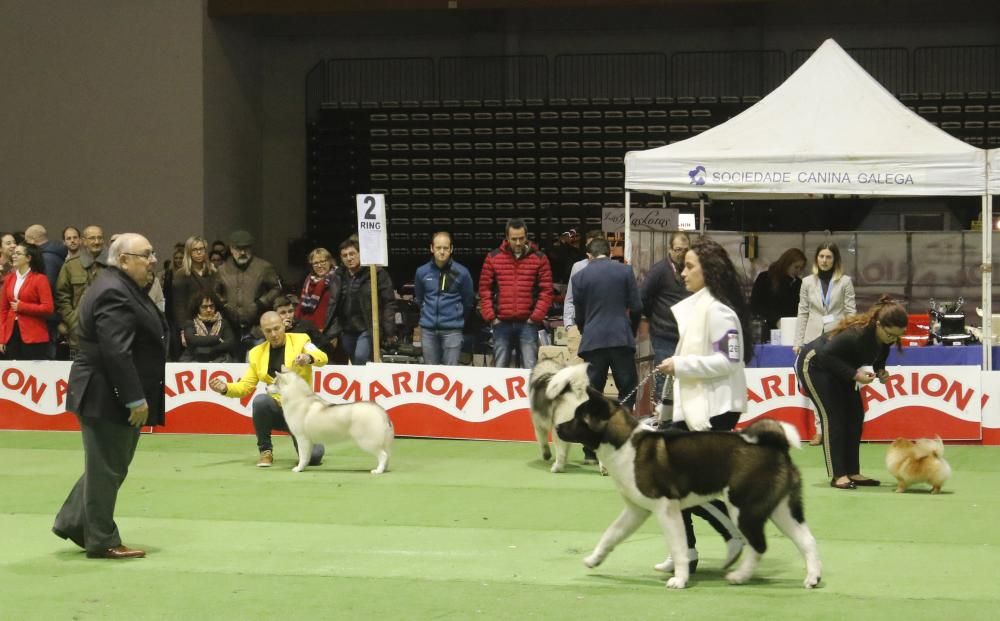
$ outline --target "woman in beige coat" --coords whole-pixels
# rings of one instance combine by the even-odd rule
[[[795,336],[793,350],[797,357],[804,343],[809,343],[823,334],[832,330],[845,318],[856,314],[855,292],[851,278],[843,273],[841,256],[838,246],[832,242],[822,242],[817,249],[811,275],[804,278],[801,285]],[[822,435],[818,432],[810,442],[810,446],[822,444]],[[817,430],[821,428],[817,419]]]

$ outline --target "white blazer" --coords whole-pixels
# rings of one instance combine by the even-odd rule
[[[845,317],[856,314],[855,292],[851,278],[846,275],[830,280],[830,301],[828,309],[824,305],[821,281],[817,275],[810,275],[802,279],[794,345],[800,347],[804,344],[816,339],[824,333],[831,330]],[[828,315],[832,316],[832,321],[824,322],[824,317]]]
[[[745,412],[747,405],[747,390],[743,352],[744,347],[742,328],[737,314],[723,303],[713,299],[703,320],[694,316],[695,310],[704,296],[712,296],[706,287],[700,291],[672,306],[681,337],[690,329],[707,328],[707,339],[703,342],[700,353],[681,353],[680,348],[674,356],[674,420],[684,420],[691,430],[704,430],[710,427],[707,417],[730,412]],[[683,385],[690,379],[698,380],[699,389],[693,394],[686,395]],[[693,403],[692,399],[698,399],[700,403]]]

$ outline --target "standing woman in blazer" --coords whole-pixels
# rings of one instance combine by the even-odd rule
[[[793,351],[797,357],[805,343],[809,343],[823,334],[832,330],[844,319],[856,313],[855,294],[852,279],[843,273],[841,255],[838,246],[832,242],[823,242],[817,248],[811,275],[804,278],[801,285],[795,336]],[[815,422],[817,433],[809,443],[814,446],[822,444],[820,420],[817,415]]]
[[[889,376],[885,366],[890,347],[894,342],[901,351],[900,340],[908,324],[908,316],[904,308],[888,296],[883,297],[865,314],[844,319],[833,329],[805,346],[796,360],[796,373],[799,382],[815,406],[822,424],[824,453],[831,486],[840,489],[853,489],[858,486],[878,486],[880,481],[860,475],[859,451],[864,417],[861,394],[856,386],[870,384],[876,377],[884,384]],[[862,368],[871,365],[872,371]]]
[[[674,355],[660,362],[657,370],[673,377],[673,428],[696,431],[709,430],[732,431],[747,406],[747,391],[745,365],[750,360],[753,350],[749,327],[750,311],[734,266],[725,249],[713,240],[703,236],[692,243],[685,257],[682,276],[686,289],[693,294],[671,307],[678,324],[679,339]],[[698,560],[691,514],[696,514],[710,523],[726,542],[727,551],[722,568],[729,567],[739,556],[743,547],[743,539],[721,500],[716,499],[682,512],[688,546],[689,571],[693,573]],[[674,571],[674,558],[669,558],[654,567],[658,570],[668,572]]]
[[[4,353],[7,359],[24,360],[41,360],[48,359],[47,353],[49,337],[46,321],[54,313],[54,303],[41,251],[37,246],[21,243],[12,252],[12,271],[5,277],[0,295],[0,353]]]

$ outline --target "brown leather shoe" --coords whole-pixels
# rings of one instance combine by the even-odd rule
[[[259,457],[258,463],[255,465],[258,467],[271,467],[273,464],[273,454],[272,450],[264,450],[260,452]]]
[[[823,441],[823,437],[821,433],[818,433],[809,441],[808,445],[813,446],[817,446],[822,445]]]
[[[115,559],[142,558],[146,556],[146,552],[142,550],[129,548],[123,544],[118,546],[98,551],[88,551],[86,555],[90,558]]]

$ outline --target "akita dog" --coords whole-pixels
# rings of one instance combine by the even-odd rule
[[[550,381],[547,388],[550,398],[574,399],[579,403],[572,420],[558,423],[555,431],[563,440],[580,443],[595,450],[612,477],[625,501],[625,509],[606,531],[592,553],[583,560],[589,568],[597,567],[619,543],[629,536],[653,513],[660,522],[674,566],[674,576],[667,581],[668,588],[685,588],[689,579],[689,558],[681,511],[720,496],[749,546],[737,568],[726,575],[728,582],[739,585],[749,581],[766,547],[764,524],[769,518],[798,548],[806,563],[805,588],[814,588],[821,580],[821,567],[816,542],[804,519],[800,474],[789,455],[790,446],[798,447],[799,436],[791,426],[771,420],[759,420],[740,433],[707,431],[695,432],[649,430],[641,426],[627,411],[586,385],[586,369],[582,364],[559,371]]]

